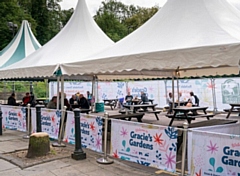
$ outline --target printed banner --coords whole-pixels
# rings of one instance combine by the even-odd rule
[[[111,153],[114,157],[138,163],[147,166],[151,166],[171,172],[176,172],[176,159],[177,143],[177,139],[178,131],[174,127],[170,127],[158,126],[140,123],[118,120],[111,120],[112,125],[111,128],[111,142],[112,144]]]
[[[87,148],[88,148],[95,151],[102,152],[102,135],[103,121],[101,117],[98,117],[85,114],[81,114],[80,122],[81,130],[81,137],[82,147]],[[67,114],[67,119],[65,133],[64,141],[71,144],[75,144],[75,124],[74,113],[70,111],[68,111]]]
[[[204,138],[203,136],[203,132],[193,131],[192,134],[192,153],[191,168],[192,172],[191,175],[198,176],[240,176],[240,135],[230,135],[214,133],[210,133],[204,132]]]
[[[61,115],[61,111],[53,109],[47,109],[43,108],[42,110],[41,108],[41,124],[42,132],[44,132],[48,133],[50,138],[54,139],[58,139],[59,128]],[[31,108],[31,113],[32,127],[32,131],[33,133],[36,132],[37,127],[36,126],[36,110],[35,108]]]
[[[3,128],[5,128],[13,130],[26,131],[26,107],[7,106],[3,106],[2,104],[1,108],[2,114],[2,118]]]

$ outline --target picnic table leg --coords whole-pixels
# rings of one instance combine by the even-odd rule
[[[170,122],[169,125],[170,126],[171,126],[174,120],[174,117],[173,117]]]
[[[189,125],[190,123],[191,125],[191,119],[187,119]]]
[[[225,118],[228,119],[231,113],[234,108],[234,106],[232,106],[228,113],[227,117]]]
[[[157,120],[159,120],[157,113],[154,113]]]

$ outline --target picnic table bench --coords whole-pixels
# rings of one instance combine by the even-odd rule
[[[230,116],[232,112],[240,113],[240,104],[234,103],[230,104],[231,108],[230,109],[226,109],[223,111],[228,112],[227,116],[226,117],[227,120]]]
[[[156,104],[146,104],[130,105],[125,105],[127,104],[123,105],[123,107],[129,109],[130,111],[132,107],[132,109],[133,113],[139,112],[150,113],[148,114],[152,113],[154,114],[157,120],[159,120],[158,115],[159,114],[161,113],[161,110],[157,110],[154,108],[158,105]]]
[[[174,120],[177,119],[183,119],[187,120],[190,125],[191,123],[191,121],[197,119],[195,118],[199,118],[206,117],[208,121],[209,119],[210,121],[210,118],[214,117],[214,114],[207,114],[206,109],[209,107],[178,107],[173,109],[174,110],[174,114],[167,114],[166,116],[169,118],[171,118],[171,120],[169,124],[169,126],[171,126]],[[200,111],[199,110],[204,112],[204,114],[200,114],[196,111]]]

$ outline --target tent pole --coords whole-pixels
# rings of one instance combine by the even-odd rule
[[[60,77],[58,75],[57,80],[57,108],[55,109],[59,110],[59,106],[60,102],[59,97],[60,99],[59,92],[59,87]]]
[[[167,91],[167,80],[164,80],[165,88],[166,101],[166,104],[168,104],[168,101],[167,98],[168,100],[167,96],[168,98]]]
[[[64,94],[64,77],[62,74],[61,79],[61,112],[65,111],[64,110],[64,97],[65,99]]]
[[[215,84],[215,79],[213,78],[211,78],[211,85],[213,86],[212,89],[213,103],[213,110],[214,114],[217,113],[216,97]]]
[[[49,84],[48,79],[45,79],[46,89],[46,98],[49,97]]]
[[[179,99],[180,97],[179,92],[180,94],[179,89],[179,75],[177,73],[177,90],[178,102],[178,106],[180,106],[180,100]]]
[[[6,95],[6,81],[4,81],[4,95]],[[6,97],[4,100],[4,104],[6,104]]]
[[[172,80],[172,97],[173,95],[172,100],[172,111],[173,109],[175,104],[175,100],[174,96],[175,98],[174,89],[174,73],[173,71]]]
[[[95,75],[93,76],[92,85],[92,100],[93,100],[95,96]],[[94,109],[95,105],[94,104],[95,104],[95,100],[93,104],[93,101],[92,101],[91,106],[91,111],[94,112],[95,112]]]
[[[98,92],[98,77],[96,75],[96,80],[95,91],[96,95],[95,96],[95,102],[99,103]]]

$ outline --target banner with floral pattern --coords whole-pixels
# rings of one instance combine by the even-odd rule
[[[191,171],[191,175],[198,176],[240,176],[240,135],[234,135],[226,134],[214,133],[199,131],[192,131],[192,149],[191,158],[191,165],[190,169]]]
[[[88,148],[95,151],[102,152],[102,137],[103,121],[101,117],[89,115],[87,114],[80,114],[80,121],[81,133],[81,137],[82,147],[87,148]],[[68,111],[67,114],[67,119],[65,133],[64,141],[71,144],[75,144],[75,124],[74,113],[70,111]]]
[[[171,172],[175,172],[176,170],[177,141],[178,130],[173,127],[168,127],[139,123],[119,120],[111,119],[111,142],[112,146],[111,149],[111,153],[114,157],[138,163],[147,166],[151,166]]]
[[[1,106],[2,116],[2,124],[3,128],[9,129],[22,131],[26,131],[26,107],[14,106],[9,106],[3,105]]]
[[[61,115],[61,111],[54,109],[47,109],[43,108],[42,110],[41,108],[41,124],[42,132],[44,132],[48,133],[50,138],[54,139],[58,139],[59,128]],[[36,132],[37,127],[36,120],[36,110],[35,108],[31,108],[31,117],[32,131],[33,133]]]

